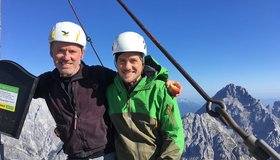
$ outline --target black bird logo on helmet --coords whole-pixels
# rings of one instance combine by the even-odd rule
[[[62,35],[67,37],[69,34],[69,32],[64,31],[60,31],[64,34]]]

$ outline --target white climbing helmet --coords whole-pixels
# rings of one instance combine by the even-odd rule
[[[139,52],[144,54],[145,57],[147,54],[147,49],[145,41],[143,37],[137,33],[128,31],[130,32],[124,32],[118,35],[114,42],[112,48],[112,52],[114,56],[116,53],[125,52]]]
[[[52,29],[48,39],[49,43],[51,43],[55,41],[66,42],[78,44],[82,46],[85,50],[86,42],[86,36],[82,28],[78,25],[74,23],[70,22],[58,22]]]

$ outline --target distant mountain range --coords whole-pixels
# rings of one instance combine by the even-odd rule
[[[184,99],[178,99],[178,103],[180,107],[185,135],[185,148],[181,159],[196,160],[247,160],[254,159],[243,142],[239,135],[234,132],[230,127],[227,127],[222,123],[205,112],[205,106],[199,107],[195,104],[191,104]],[[64,160],[66,157],[63,151],[56,155],[61,148],[62,144],[53,132],[55,124],[49,112],[43,99],[33,99],[19,139],[12,138],[2,135],[2,142],[4,146],[5,159],[10,160]],[[280,101],[275,101],[272,107],[263,105],[259,100],[255,99],[247,92],[245,88],[240,87],[233,84],[229,84],[219,91],[213,98],[221,100],[227,105],[227,111],[243,130],[250,134],[254,134],[256,137],[264,140],[274,149],[279,153],[280,149]]]
[[[177,100],[181,115],[181,117],[185,116],[187,112],[188,113],[190,112],[194,113],[199,109],[201,108],[201,105],[197,103],[190,101],[185,98],[178,98]]]
[[[225,160],[254,159],[252,155],[249,152],[247,146],[244,145],[243,141],[238,134],[235,133],[231,128],[227,127],[218,120],[210,116],[206,113],[205,106],[204,106],[195,113],[188,113],[183,119],[183,123],[185,131],[185,150],[183,154],[182,159],[194,160],[199,159],[213,159],[218,160],[222,159]],[[280,111],[280,101],[276,101],[272,108],[264,106],[259,100],[255,99],[247,92],[245,88],[240,87],[233,84],[229,84],[218,92],[216,94],[213,98],[223,101],[227,107],[227,111],[240,127],[246,131],[246,133],[255,135],[259,139],[266,141],[269,145],[279,153],[280,151]]]

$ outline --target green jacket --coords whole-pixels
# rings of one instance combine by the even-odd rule
[[[107,95],[109,106],[109,115],[116,129],[116,137],[115,142],[117,158],[120,160],[128,159],[129,160],[145,160],[168,159],[180,159],[184,145],[184,134],[179,110],[176,98],[172,98],[168,93],[165,82],[168,77],[168,73],[166,69],[160,66],[157,62],[153,60],[151,56],[145,56],[145,62],[146,66],[144,72],[145,74],[129,95],[120,77],[116,76],[114,83],[109,86],[106,93]],[[151,67],[147,67],[148,64]]]

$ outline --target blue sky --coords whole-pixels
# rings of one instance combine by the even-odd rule
[[[174,1],[168,0],[150,0],[132,1],[123,1],[136,16],[171,55],[200,86],[207,93],[211,96],[231,82],[247,89],[252,96],[258,99],[280,99],[280,15],[280,0],[178,0]],[[54,66],[49,55],[48,34],[55,23],[61,21],[69,21],[78,22],[67,0],[30,0],[26,1],[18,0],[2,0],[2,11],[1,58],[14,61],[36,76],[46,71],[52,70]],[[88,35],[90,36],[104,66],[114,69],[111,47],[114,39],[118,34],[124,31],[136,31],[145,37],[148,47],[148,53],[169,70],[170,78],[177,80],[183,85],[184,91],[180,96],[185,97],[192,101],[199,101],[203,100],[191,85],[169,61],[115,0],[71,0]],[[100,64],[88,43],[84,61],[92,66]]]

